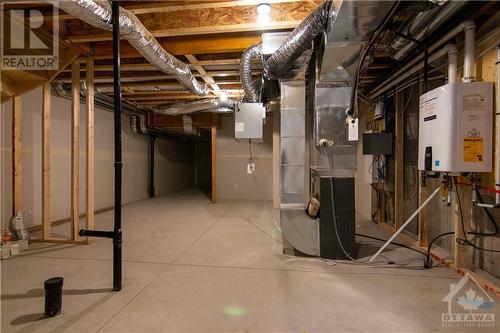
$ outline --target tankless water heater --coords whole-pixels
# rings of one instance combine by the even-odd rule
[[[419,122],[419,147],[418,166],[419,170],[447,172],[490,172],[492,168],[492,134],[493,82],[471,82],[469,83],[449,83],[426,93],[420,97]]]

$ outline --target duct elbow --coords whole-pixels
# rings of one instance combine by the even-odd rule
[[[260,59],[261,57],[262,44],[259,44],[248,47],[243,53],[240,61],[240,65],[239,72],[242,84],[246,99],[250,102],[254,103],[259,101],[259,90],[252,78],[252,71],[253,63],[254,59]]]

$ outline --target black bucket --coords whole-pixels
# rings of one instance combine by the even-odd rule
[[[62,306],[62,295],[63,277],[54,277],[45,281],[44,285],[45,293],[45,315],[48,317],[53,317],[60,314]]]

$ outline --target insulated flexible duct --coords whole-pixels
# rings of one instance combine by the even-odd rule
[[[249,102],[254,103],[259,101],[259,91],[257,87],[252,78],[252,65],[255,58],[260,59],[261,57],[262,44],[259,44],[248,47],[243,53],[241,57],[240,64],[239,74],[241,79],[243,89],[245,92],[245,97]]]
[[[328,19],[328,14],[330,6],[330,1],[326,1],[308,15],[290,35],[274,54],[271,55],[264,65],[264,77],[270,80],[278,79],[280,75],[283,75],[292,66],[294,62],[306,49],[310,47],[310,44],[319,33],[323,31]]]
[[[410,21],[403,27],[402,32],[403,33],[419,41],[422,41],[444,24],[448,20],[461,10],[467,3],[466,1],[448,1],[442,6],[429,11],[417,14],[414,19]],[[402,60],[416,45],[416,43],[398,35],[390,44],[394,51],[393,58],[397,60]]]
[[[228,109],[233,110],[236,103],[236,101],[231,99],[222,100],[220,99],[213,99],[209,100],[202,100],[190,102],[174,104],[175,105],[168,105],[164,107],[160,107],[154,108],[154,112],[162,114],[172,115],[187,114],[202,111],[217,112],[221,110],[226,113]]]
[[[137,120],[137,116],[133,115],[131,115],[130,118],[130,127],[133,134],[138,134],[139,132],[137,126],[138,121]]]
[[[132,13],[123,8],[120,8],[120,32],[140,54],[156,67],[167,74],[172,75],[184,86],[196,95],[203,96],[208,95],[208,87],[204,84],[199,83],[190,71],[189,66],[179,60],[167,52],[162,47],[154,37],[144,26],[136,16]],[[111,18],[111,4],[106,0],[68,0],[58,2],[59,8],[68,13],[91,25],[108,31],[112,31]]]

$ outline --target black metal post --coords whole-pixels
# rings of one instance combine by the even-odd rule
[[[84,230],[80,230],[79,235],[89,237],[113,238],[113,291],[120,291],[122,287],[122,242],[121,219],[121,203],[122,199],[121,195],[122,179],[122,152],[121,129],[121,94],[120,71],[120,42],[119,19],[119,2],[116,0],[112,0],[112,7],[113,45],[113,73],[114,95],[114,131],[115,159],[114,166],[115,170],[114,191],[114,227],[113,231]]]
[[[423,77],[424,83],[424,91],[425,93],[428,92],[428,59],[429,57],[428,52],[428,48],[425,48],[424,55],[424,73]]]
[[[116,0],[112,0],[112,7],[113,46],[113,73],[114,95],[114,122],[115,168],[115,189],[114,212],[114,227],[113,250],[113,290],[117,291],[121,290],[122,281],[122,242],[121,219],[121,210],[122,162],[122,150],[121,127],[121,100],[120,55],[120,39],[119,16],[119,2]]]
[[[149,165],[150,167],[149,180],[149,184],[148,188],[149,192],[149,197],[154,199],[155,195],[155,189],[154,185],[155,173],[155,146],[156,136],[152,135],[150,137],[150,151],[149,155],[150,159]]]

